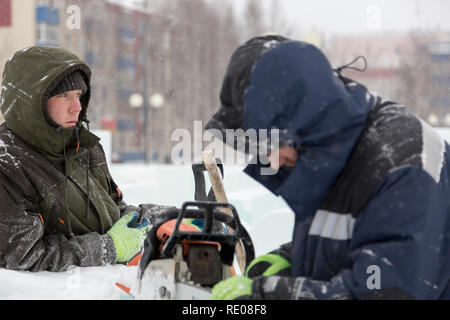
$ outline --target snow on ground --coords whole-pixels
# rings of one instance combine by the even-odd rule
[[[126,284],[129,286],[136,286],[137,280],[137,266],[129,267],[122,265],[111,265],[103,267],[74,267],[65,272],[23,272],[1,269],[0,274],[0,299],[29,300],[77,300],[81,299],[96,300],[105,300],[128,299],[129,296],[116,286],[116,283]]]
[[[56,273],[47,272],[31,273],[0,269],[0,299],[126,299],[130,297],[116,286],[116,282],[131,288],[135,288],[137,284],[137,267],[127,267],[123,265],[115,265],[103,267],[90,267],[86,268],[74,267],[68,271]],[[293,215],[282,199],[276,197],[242,172],[242,166],[224,166],[224,187],[230,202],[236,207],[242,222],[252,237],[257,255],[263,254],[277,247],[281,244],[290,241],[293,227]],[[194,179],[190,166],[127,164],[112,164],[110,168],[111,174],[124,195],[124,199],[128,204],[153,203],[169,205],[180,207],[184,201],[194,201]],[[207,189],[210,188],[206,172]]]

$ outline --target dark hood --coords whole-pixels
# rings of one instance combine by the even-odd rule
[[[64,77],[77,70],[81,71],[88,89],[80,99],[82,109],[77,126],[80,131],[80,142],[85,144],[97,141],[96,137],[83,128],[80,121],[86,117],[90,94],[90,84],[91,72],[88,66],[74,54],[62,48],[38,46],[33,46],[16,52],[7,62],[3,73],[0,108],[8,128],[23,140],[50,158],[61,158],[64,148],[74,143],[74,128],[60,128],[48,117],[46,109],[46,102],[49,97],[49,93],[55,88]]]
[[[218,129],[222,132],[227,129],[242,129],[267,130],[278,129],[278,147],[288,143],[297,149],[299,156],[295,166],[287,171],[284,167],[274,173],[261,174],[270,165],[252,162],[246,167],[245,172],[276,194],[282,196],[295,212],[298,219],[310,216],[317,210],[328,190],[344,167],[351,152],[365,125],[367,118],[375,103],[375,97],[363,86],[353,81],[344,83],[341,76],[333,69],[321,51],[313,45],[299,41],[293,41],[283,38],[262,37],[253,39],[238,48],[232,56],[225,78],[220,98],[222,106],[208,123],[206,129]]]
[[[251,39],[243,44],[235,50],[231,57],[228,67],[223,80],[220,95],[220,100],[221,106],[217,113],[216,112],[206,125],[204,129],[217,129],[221,131],[224,138],[226,129],[237,129],[242,128],[244,101],[244,97],[250,83],[250,77],[253,69],[262,54],[268,50],[283,42],[288,41],[288,39],[280,36],[264,36]]]

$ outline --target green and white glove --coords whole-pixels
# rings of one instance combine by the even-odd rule
[[[107,233],[112,239],[116,250],[117,258],[117,262],[127,262],[140,252],[144,243],[148,229],[152,227],[148,219],[144,218],[142,222],[133,227],[130,226],[139,218],[139,213],[135,212],[130,212],[115,223]]]
[[[251,298],[252,292],[252,286],[253,280],[243,276],[234,276],[218,283],[214,286],[211,292],[211,300],[229,300]]]
[[[246,271],[245,276],[252,278],[259,276],[286,275],[290,275],[290,270],[291,264],[288,260],[277,254],[270,253],[258,257],[251,262]]]

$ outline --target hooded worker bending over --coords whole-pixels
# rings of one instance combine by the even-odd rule
[[[342,75],[341,68],[333,69],[322,52],[313,45],[277,36],[252,38],[233,53],[224,79],[220,98],[222,106],[206,127],[224,132],[228,129],[279,130],[278,150],[270,150],[271,166],[280,170],[272,175],[262,175],[263,163],[249,164],[245,171],[269,190],[283,198],[295,214],[295,223],[292,230],[271,230],[271,232],[293,232],[292,242],[257,259],[249,266],[245,277],[234,277],[215,286],[211,298],[220,299],[250,298],[255,299],[374,299],[383,298],[450,299],[450,147],[433,128],[410,112],[406,106],[383,99],[359,83]]]

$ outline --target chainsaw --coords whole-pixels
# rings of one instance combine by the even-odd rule
[[[254,249],[251,237],[240,221],[236,208],[230,203],[217,202],[211,187],[210,193],[206,196],[204,177],[202,172],[207,170],[203,164],[192,165],[195,181],[195,200],[183,203],[181,209],[175,208],[169,209],[152,220],[153,227],[148,231],[139,263],[138,275],[139,279],[138,291],[136,297],[144,299],[177,300],[209,300],[211,289],[215,284],[236,274],[233,263],[238,243],[244,251],[245,259],[243,270],[254,258]],[[223,177],[223,168],[219,162],[219,167]],[[195,225],[186,222],[194,220]]]

